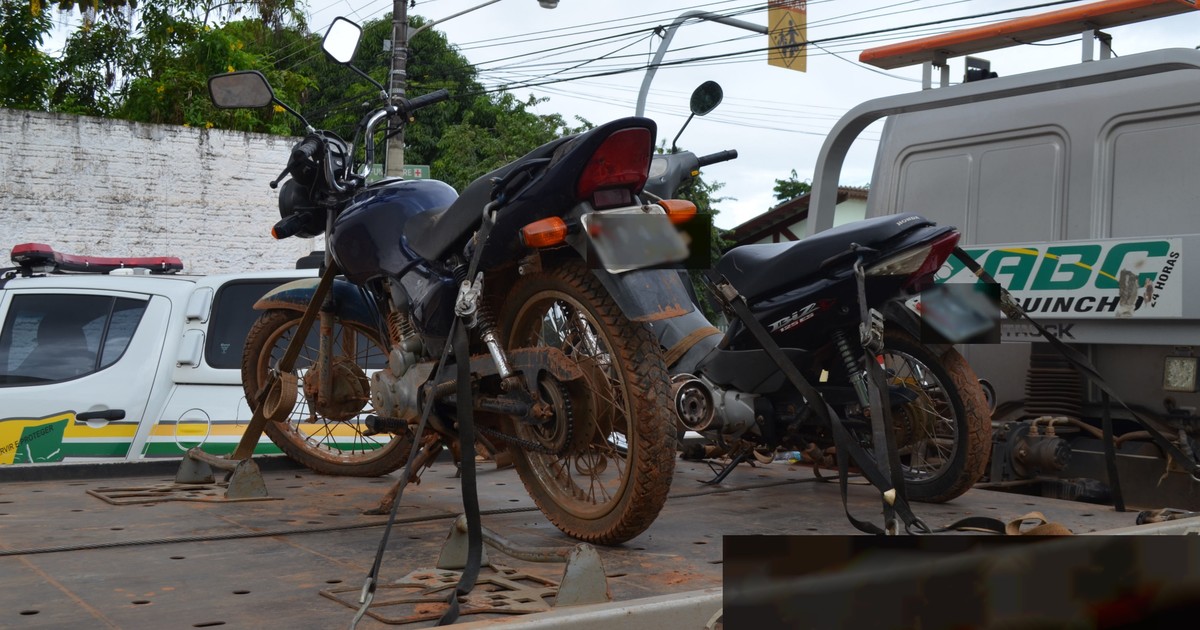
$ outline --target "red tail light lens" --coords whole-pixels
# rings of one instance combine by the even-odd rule
[[[578,199],[592,200],[598,208],[628,204],[632,195],[603,193],[608,190],[637,192],[641,190],[647,179],[652,150],[652,135],[649,129],[636,127],[618,131],[607,138],[595,152],[584,169],[577,186]]]
[[[912,282],[920,282],[924,278],[937,272],[943,264],[952,254],[960,238],[960,232],[952,231],[930,244],[930,252],[922,264],[912,276]]]

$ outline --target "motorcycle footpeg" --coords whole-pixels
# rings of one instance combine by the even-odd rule
[[[370,415],[365,418],[366,429],[362,434],[365,438],[383,433],[402,433],[408,430],[408,425],[407,421],[401,419],[380,417],[376,415]]]

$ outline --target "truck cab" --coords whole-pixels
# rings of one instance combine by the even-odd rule
[[[1200,142],[1200,50],[1173,49],[1109,58],[1109,39],[1098,29],[1197,9],[1193,3],[1164,0],[1096,3],[862,52],[861,60],[886,69],[924,62],[927,90],[868,101],[850,111],[835,126],[818,156],[809,219],[809,233],[832,227],[838,175],[850,143],[871,121],[885,120],[870,188],[867,217],[914,212],[963,231],[962,247],[1012,293],[1023,309],[1059,339],[1087,355],[1118,395],[1186,453],[1200,453],[1200,407],[1196,371],[1200,347],[1200,296],[1184,283],[1200,275],[1200,180],[1193,171]],[[1108,480],[1097,427],[1103,412],[1099,390],[1087,384],[1027,322],[1005,320],[999,345],[972,345],[964,353],[980,375],[995,385],[997,403],[990,482],[1036,483],[1039,478]],[[1200,508],[1200,483],[1166,456],[1116,405],[1117,464],[1131,504]],[[1081,33],[1085,51],[1080,64],[1008,76],[982,72],[958,85],[946,85],[948,59],[994,48]],[[939,273],[942,282],[976,282],[972,273],[953,259]],[[942,68],[943,86],[929,89],[934,69]],[[1101,59],[1092,60],[1093,41],[1101,41]],[[1050,495],[1077,491],[1060,484]],[[1057,441],[1052,448],[1034,448],[1049,438]],[[1102,488],[1090,498],[1102,501],[1107,491]]]
[[[0,465],[87,461],[124,461],[179,456],[195,445],[218,455],[233,451],[251,415],[242,389],[240,370],[245,335],[259,314],[251,307],[263,294],[285,282],[316,276],[313,270],[267,271],[205,276],[183,275],[177,258],[107,259],[63,255],[42,244],[17,245],[12,254],[17,266],[0,276]],[[255,453],[279,453],[278,449],[264,437]]]

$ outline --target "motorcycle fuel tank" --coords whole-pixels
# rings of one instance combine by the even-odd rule
[[[405,235],[407,223],[416,216],[445,209],[458,197],[452,186],[436,180],[390,180],[370,187],[358,194],[346,210],[341,213],[335,221],[330,245],[334,257],[346,277],[357,285],[375,277],[398,274],[419,257],[411,248]]]
[[[426,261],[413,251],[406,235],[408,223],[414,218],[423,214],[444,210],[458,197],[454,189],[445,183],[434,180],[390,180],[370,187],[358,194],[346,210],[336,218],[330,240],[330,246],[333,256],[346,278],[355,284],[362,285],[373,279],[387,277],[399,282],[409,299],[416,325],[425,336],[446,337],[452,315],[455,284],[449,272],[438,268],[436,261]]]

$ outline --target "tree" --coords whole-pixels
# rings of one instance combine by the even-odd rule
[[[789,179],[775,179],[774,195],[777,201],[782,203],[801,196],[811,191],[811,183],[799,180],[796,170],[792,168]]]
[[[446,88],[453,95],[449,101],[421,110],[405,131],[405,162],[430,165],[433,176],[460,190],[477,178],[556,138],[592,127],[585,119],[572,126],[558,114],[539,115],[531,109],[546,99],[520,100],[508,93],[488,94],[478,81],[476,69],[450,44],[443,33],[428,28],[410,41],[407,68],[406,94],[411,97]],[[315,84],[305,92],[302,111],[320,116],[320,126],[348,137],[365,112],[380,105],[378,91],[354,73],[326,62],[323,57],[308,60],[298,72],[317,78]],[[391,14],[364,24],[364,34],[353,64],[385,86],[391,59],[382,42],[391,37]],[[426,23],[420,16],[410,16],[410,26],[416,28]]]
[[[41,102],[28,102],[31,107],[81,114],[116,117],[151,122],[212,126],[214,118],[223,117],[227,126],[259,131],[291,132],[291,122],[271,112],[220,114],[208,102],[205,82],[209,75],[226,70],[266,67],[276,89],[285,94],[304,86],[301,76],[270,70],[271,32],[292,28],[302,33],[304,24],[297,0],[166,0],[140,4],[133,0],[85,0],[49,2],[32,0],[30,14],[42,17],[40,36],[49,31],[50,23],[42,9],[53,6],[62,11],[79,11],[85,17],[81,26],[68,37],[62,58],[58,61]],[[6,13],[4,27],[13,22]]]
[[[0,107],[24,109],[43,109],[47,101],[54,68],[53,60],[38,48],[52,25],[50,17],[43,12],[33,10],[27,0],[0,0]]]
[[[379,90],[350,71],[327,60],[320,48],[320,35],[309,34],[296,8],[299,0],[167,0],[139,3],[132,0],[35,1],[36,12],[21,0],[3,0],[5,45],[12,38],[14,54],[0,61],[5,80],[0,97],[17,106],[147,122],[223,128],[291,135],[303,134],[303,125],[278,107],[255,110],[217,110],[208,100],[207,77],[232,70],[262,70],[280,100],[302,112],[313,125],[336,132],[349,141],[363,114],[381,103]],[[406,131],[406,161],[433,165],[434,175],[461,190],[474,179],[558,137],[592,127],[585,119],[569,123],[557,114],[539,115],[532,108],[546,99],[520,100],[509,94],[488,93],[478,81],[476,70],[438,31],[426,29],[409,43],[408,95],[419,95],[444,87],[453,95],[450,101],[422,110]],[[86,11],[84,25],[70,35],[59,63],[42,56],[41,81],[17,80],[18,72],[33,73],[37,65],[26,63],[51,25],[41,7]],[[364,32],[354,64],[385,85],[391,62],[382,42],[391,37],[391,16],[364,23]],[[411,16],[410,25],[424,25],[421,17]]]

